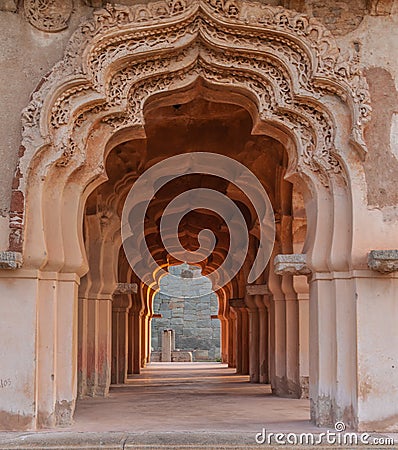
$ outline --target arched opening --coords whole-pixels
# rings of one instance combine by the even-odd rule
[[[202,275],[200,267],[187,264],[169,266],[168,271],[172,276],[167,275],[160,280],[158,292],[153,296],[152,305],[153,313],[151,321],[151,345],[150,362],[182,362],[221,361],[220,344],[220,322],[218,318],[219,303],[217,294],[213,291],[211,282],[207,277]]]
[[[158,287],[159,270],[138,251],[133,256],[145,275],[138,280],[121,250],[120,219],[127,194],[143,170],[172,156],[203,151],[231,158],[250,168],[268,194],[276,217],[276,239],[270,262],[261,276],[249,284],[250,267],[257,254],[262,254],[261,221],[253,212],[253,199],[215,174],[209,164],[202,173],[180,178],[181,167],[171,167],[165,177],[173,175],[145,211],[146,230],[136,243],[139,249],[146,245],[158,269],[168,265],[167,253],[159,240],[159,220],[170,197],[184,189],[199,186],[219,192],[233,201],[249,232],[248,250],[241,271],[219,290],[222,360],[257,382],[270,383],[276,395],[298,397],[307,388],[309,375],[312,420],[319,425],[330,424],[342,417],[347,425],[357,426],[359,410],[357,398],[354,285],[346,274],[357,262],[352,252],[353,204],[360,201],[352,193],[352,184],[363,175],[359,154],[366,151],[360,134],[369,112],[366,86],[359,70],[342,56],[329,32],[316,22],[285,9],[227,2],[221,6],[195,0],[186,5],[176,1],[145,26],[136,9],[110,7],[100,11],[74,35],[62,66],[57,66],[32,99],[24,114],[24,148],[15,179],[10,227],[10,252],[22,252],[37,303],[36,377],[29,382],[36,400],[35,411],[26,411],[30,426],[50,426],[72,419],[77,387],[82,396],[108,394],[113,362],[115,382],[123,381],[127,372],[137,373],[149,360],[151,300]],[[214,255],[203,262],[203,273],[210,276],[229,250],[224,226],[213,213],[202,214],[199,222],[208,221],[216,237]],[[192,214],[179,234],[188,245],[198,237],[198,218]],[[46,383],[49,370],[57,374],[56,385]],[[40,345],[46,335],[51,338],[51,348]],[[308,339],[308,322],[311,347],[305,356]],[[349,299],[342,309],[340,298]],[[310,316],[301,326],[300,317]],[[310,285],[301,277],[310,275]],[[116,334],[112,350],[112,330]]]
[[[276,244],[272,254],[301,252],[306,238],[306,219],[304,199],[285,178],[288,162],[287,152],[282,144],[272,137],[262,134],[253,134],[253,121],[248,111],[238,105],[210,101],[198,85],[183,102],[180,94],[170,94],[155,106],[149,104],[145,111],[145,137],[119,143],[108,155],[105,166],[108,179],[94,190],[87,200],[84,214],[86,251],[89,267],[79,290],[80,311],[91,310],[81,325],[80,354],[98,354],[112,362],[112,369],[100,358],[92,361],[79,357],[81,379],[79,390],[81,397],[107,394],[111,383],[128,385],[131,375],[140,373],[151,360],[150,350],[154,342],[158,343],[152,361],[161,360],[159,345],[164,329],[173,328],[171,323],[155,329],[152,324],[162,313],[155,308],[156,298],[169,275],[160,275],[139,258],[137,264],[147,269],[149,281],[142,282],[127,261],[125,251],[121,246],[121,217],[128,193],[140,175],[158,162],[182,153],[208,152],[227,155],[242,163],[255,174],[269,197],[276,220]],[[251,382],[269,384],[273,393],[283,397],[308,398],[308,377],[309,289],[305,274],[299,278],[301,291],[297,292],[290,275],[290,283],[275,275],[271,261],[257,283],[249,286],[246,279],[260,246],[259,218],[250,195],[232,182],[213,175],[204,167],[201,173],[184,174],[181,167],[172,167],[176,174],[154,194],[145,213],[145,235],[140,247],[146,245],[159,268],[179,267],[166,247],[169,234],[161,233],[160,222],[169,203],[184,192],[203,187],[219,192],[231,199],[242,214],[249,237],[249,248],[247,254],[240,248],[231,247],[230,231],[224,218],[211,210],[193,205],[178,224],[178,238],[185,249],[195,250],[199,247],[198,236],[203,228],[214,231],[216,242],[213,252],[199,263],[198,270],[204,275],[211,273],[221,265],[229,253],[241,253],[242,269],[218,293],[218,306],[216,314],[221,323],[221,362],[236,370],[237,374],[248,375]],[[174,329],[176,342],[180,342],[183,325],[189,325],[180,308],[176,313],[181,330]],[[192,360],[209,359],[209,354],[191,344]],[[196,338],[209,339],[212,329],[209,309],[207,328],[197,333]],[[105,318],[100,330],[91,327],[101,310]],[[110,291],[115,282],[119,283],[115,292]],[[100,335],[104,340],[102,344],[94,338]],[[199,289],[191,283],[186,289]],[[196,297],[200,292],[192,291],[191,296]],[[173,301],[173,307],[182,306]]]
[[[246,255],[241,248],[231,247],[230,231],[225,220],[212,210],[193,205],[178,224],[178,238],[185,249],[195,250],[199,247],[198,236],[202,229],[212,229],[216,238],[215,247],[210,256],[200,261],[197,270],[205,275],[217,269],[231,252],[241,252],[242,268],[230,282],[217,292],[218,304],[216,314],[221,324],[220,362],[228,375],[236,372],[243,387],[248,381],[269,385],[269,391],[280,397],[308,398],[309,374],[309,288],[306,275],[298,276],[294,286],[292,277],[275,275],[272,260],[257,283],[249,285],[246,278],[260,245],[259,218],[251,197],[232,182],[208,173],[205,166],[200,174],[183,172],[181,167],[171,167],[177,173],[155,193],[145,213],[145,235],[140,247],[146,245],[158,266],[153,274],[150,264],[138,259],[139,267],[147,268],[149,279],[146,283],[139,279],[127,260],[121,237],[122,210],[129,192],[138,178],[158,162],[183,153],[208,152],[227,155],[242,163],[255,174],[270,199],[276,221],[276,244],[272,254],[302,252],[306,236],[307,223],[304,198],[285,177],[288,164],[288,155],[283,145],[275,139],[264,134],[253,134],[253,120],[248,111],[240,106],[211,101],[199,84],[183,102],[180,93],[170,93],[155,105],[149,103],[145,111],[145,137],[119,143],[109,152],[105,165],[108,180],[96,188],[87,199],[84,216],[85,242],[89,268],[79,291],[79,311],[90,310],[81,326],[79,346],[80,355],[99,355],[97,360],[79,358],[81,379],[79,389],[80,397],[108,395],[109,390],[117,397],[121,385],[125,385],[124,397],[132,385],[138,393],[137,376],[146,377],[156,376],[157,383],[161,383],[161,373],[150,363],[162,360],[163,331],[171,329],[176,334],[167,336],[170,355],[165,361],[181,361],[181,352],[172,352],[174,339],[176,348],[191,354],[194,361],[210,360],[208,350],[192,342],[209,340],[212,336],[210,308],[205,326],[188,336],[189,346],[181,345],[184,326],[190,325],[183,311],[183,302],[167,299],[162,310],[156,303],[160,293],[170,297],[164,283],[171,274],[185,267],[171,255],[166,247],[169,234],[161,234],[160,223],[166,209],[172,200],[185,192],[200,188],[212,189],[230,198],[241,212],[249,237],[249,248]],[[201,297],[198,286],[190,283],[179,297],[193,298],[195,306]],[[204,370],[190,373],[197,380],[202,375],[207,379],[213,372]],[[97,330],[92,327],[101,311],[105,319]],[[169,367],[164,373],[164,379],[170,382],[171,372]],[[169,274],[159,275],[159,268],[165,268]],[[162,326],[154,328],[153,321],[162,321]],[[116,281],[118,285],[114,293],[109,292]],[[96,336],[102,336],[103,342],[96,340]],[[111,360],[111,367],[103,362]]]

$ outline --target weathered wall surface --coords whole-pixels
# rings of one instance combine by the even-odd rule
[[[364,164],[367,186],[365,186],[368,205],[372,208],[392,207],[398,204],[398,191],[396,187],[396,180],[398,176],[398,129],[397,125],[398,103],[398,61],[396,57],[398,50],[398,1],[390,3],[390,9],[382,8],[381,1],[378,12],[385,12],[381,15],[366,15],[358,27],[353,31],[344,36],[338,37],[338,42],[342,49],[348,49],[357,47],[362,64],[366,67],[366,75],[370,90],[373,111],[372,118],[365,131],[365,137],[368,148],[368,154]]]
[[[30,96],[41,80],[62,57],[68,40],[83,16],[87,15],[92,9],[77,2],[69,20],[69,26],[64,30],[57,32],[47,32],[38,30],[27,21],[21,6],[15,8],[15,2],[7,1],[0,1],[0,28],[1,32],[0,47],[0,250],[5,250],[8,245],[8,214],[10,202],[11,186],[21,140],[21,111],[27,106]]]
[[[216,319],[211,319],[211,315],[218,315],[218,303],[216,294],[210,293],[211,283],[208,279],[202,276],[191,278],[196,270],[185,269],[189,276],[181,276],[181,271],[184,266],[174,266],[169,268],[169,272],[176,276],[166,276],[161,281],[161,292],[155,296],[153,309],[155,314],[162,314],[161,318],[152,318],[152,347],[154,351],[161,351],[162,335],[164,329],[172,329],[175,333],[175,348],[181,350],[192,351],[194,360],[217,360],[220,356],[220,321]]]

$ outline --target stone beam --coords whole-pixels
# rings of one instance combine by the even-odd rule
[[[267,285],[265,284],[260,284],[256,285],[247,285],[246,288],[246,293],[249,295],[266,295],[270,293],[270,292]]]
[[[14,270],[20,268],[22,265],[22,254],[18,252],[6,251],[1,251],[0,254],[0,269],[9,269]]]
[[[137,283],[118,283],[116,288],[114,292],[114,295],[125,294],[133,294],[138,292],[138,287]]]
[[[311,273],[311,271],[308,267],[306,261],[306,254],[280,254],[275,257],[274,262],[274,270],[277,275],[286,275],[284,274],[293,275],[307,275]]]
[[[377,271],[381,273],[386,274],[398,271],[398,250],[371,250],[368,255],[368,265],[371,270]]]

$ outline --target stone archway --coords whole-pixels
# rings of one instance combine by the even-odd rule
[[[290,158],[286,177],[302,190],[306,205],[308,228],[305,250],[306,264],[313,274],[310,288],[312,340],[311,395],[313,420],[319,424],[330,424],[340,418],[353,427],[358,425],[357,383],[355,370],[356,350],[355,337],[350,328],[356,320],[352,302],[344,311],[338,305],[339,298],[353,297],[354,287],[345,274],[356,264],[352,250],[352,232],[357,199],[351,190],[355,180],[362,178],[361,159],[367,151],[361,133],[370,111],[367,89],[355,52],[350,56],[342,53],[329,32],[315,20],[292,11],[253,3],[228,1],[215,2],[173,0],[129,7],[116,5],[95,11],[92,19],[82,24],[72,37],[64,58],[41,83],[23,114],[23,142],[13,187],[10,226],[10,256],[23,259],[23,267],[10,277],[17,282],[11,289],[18,297],[22,288],[31,292],[31,310],[38,318],[28,326],[38,340],[29,350],[29,365],[22,369],[26,386],[17,413],[10,403],[9,414],[18,418],[22,427],[50,426],[71,419],[76,397],[76,300],[79,281],[88,268],[81,227],[85,202],[91,192],[106,179],[104,158],[118,143],[144,134],[144,110],[170,102],[169,92],[185,101],[200,93],[204,98],[243,106],[253,116],[253,134],[268,134],[284,145]],[[109,279],[105,295],[111,294],[117,280]],[[337,319],[332,325],[329,317]]]

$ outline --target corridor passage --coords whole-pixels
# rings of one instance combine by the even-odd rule
[[[294,432],[321,430],[309,423],[309,401],[302,399],[289,399],[273,397],[269,385],[248,383],[249,377],[236,375],[234,370],[221,363],[151,363],[138,375],[130,377],[127,384],[112,386],[108,398],[90,398],[78,401],[74,425],[69,429],[75,431],[118,431],[141,432],[183,432],[258,433],[264,426],[268,431]]]

